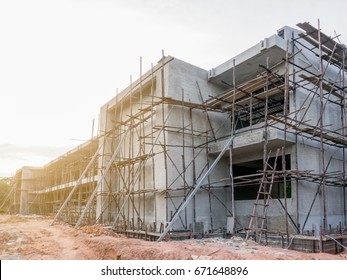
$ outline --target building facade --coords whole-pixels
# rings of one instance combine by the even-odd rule
[[[26,214],[30,212],[24,202],[31,199],[32,211],[39,213],[54,213],[56,217],[77,225],[92,223],[110,225],[119,232],[145,232],[164,237],[168,231],[195,234],[232,233],[244,231],[262,238],[262,233],[279,232],[287,234],[325,231],[346,226],[346,77],[346,47],[307,23],[297,24],[302,30],[286,27],[233,58],[208,71],[169,56],[162,58],[155,66],[101,107],[98,136],[42,168],[39,177],[41,182],[29,187],[18,179],[18,187],[22,193],[20,212]]]

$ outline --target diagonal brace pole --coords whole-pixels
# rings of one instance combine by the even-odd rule
[[[190,201],[200,189],[203,183],[203,182],[210,173],[215,167],[222,157],[227,149],[232,145],[235,135],[233,135],[227,142],[218,156],[207,171],[206,172],[200,179],[197,183],[193,190],[186,199],[181,205],[174,215],[169,223],[157,241],[162,241],[163,239],[170,230],[173,224],[178,218],[181,212],[186,208]]]
[[[101,146],[99,146],[92,158],[79,178],[76,182],[74,186],[70,192],[68,196],[59,210],[56,215],[54,219],[50,225],[53,225],[60,216],[67,204],[70,200],[72,196],[78,187],[81,183],[85,175],[97,157],[98,154]]]
[[[106,176],[116,157],[118,155],[121,148],[121,144],[122,144],[125,137],[128,133],[130,130],[130,126],[129,126],[119,141],[118,145],[113,154],[107,165],[103,174],[98,182],[98,183],[93,192],[90,196],[85,207],[78,220],[75,226],[76,229],[81,223],[84,217],[92,203],[97,193],[101,187],[101,182],[103,182],[104,181]]]

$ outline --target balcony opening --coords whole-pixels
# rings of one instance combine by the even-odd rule
[[[235,188],[234,190],[235,200],[252,200],[256,199],[260,184],[263,174],[263,160],[257,160],[253,161],[250,161],[233,165],[234,182]],[[276,170],[279,171],[275,177],[274,180],[271,193],[271,197],[274,199],[280,198],[284,198],[286,191],[287,198],[291,198],[291,181],[289,176],[287,176],[286,184],[286,188],[284,188],[284,179],[281,172],[282,170],[282,158],[280,155],[277,160],[277,166]],[[285,160],[286,170],[290,170],[290,155],[286,155]],[[274,166],[275,157],[269,159],[269,165]],[[261,200],[264,195],[260,195]]]

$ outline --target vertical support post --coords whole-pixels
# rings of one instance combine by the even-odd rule
[[[269,74],[270,73],[266,72],[266,81],[265,90],[266,94],[264,110],[264,133],[263,137],[264,142],[263,157],[263,172],[266,172],[267,168],[266,167],[268,163],[267,162],[267,157],[269,157],[268,152],[268,130],[267,132],[268,126],[268,84]],[[261,228],[261,230],[265,229],[265,242],[267,245],[267,216],[265,216],[264,218],[263,216],[262,224],[265,226]],[[265,193],[268,192],[268,185],[267,183],[263,183],[264,187],[264,206],[266,203],[266,197]],[[266,60],[266,64],[267,70],[269,67],[269,57],[267,57]],[[268,180],[267,175],[268,174],[264,174],[262,178],[266,181]],[[261,242],[261,240],[258,241]]]
[[[151,105],[152,103],[151,110],[152,110],[151,115],[151,131],[150,135],[151,143],[151,149],[150,149],[152,153],[155,153],[154,148],[154,98],[154,93],[155,95],[154,88],[154,79],[153,66],[153,62],[151,65]],[[152,186],[154,191],[153,195],[154,205],[154,223],[156,226],[157,222],[157,209],[156,205],[157,201],[156,189],[155,164],[155,157],[153,156],[151,157],[152,163]],[[154,227],[153,231],[156,232],[156,227]]]
[[[130,126],[129,140],[128,155],[127,159],[128,158],[130,159],[134,157],[134,138],[133,117],[133,110],[132,105],[133,91],[132,76],[130,76],[130,89],[129,102],[130,114],[129,119],[130,117],[130,122],[129,126]],[[128,221],[132,220],[133,221],[134,221],[135,211],[135,206],[134,204],[132,208],[130,208],[130,203],[127,203],[127,207]],[[134,184],[134,169],[132,164],[129,164],[128,167],[129,181],[130,181],[133,186]],[[131,198],[132,201],[134,201],[134,193],[130,194]],[[132,222],[132,229],[134,232],[134,222]],[[125,187],[124,185],[124,189],[126,189]]]
[[[182,156],[182,169],[183,175],[182,173],[184,188],[184,200],[186,200],[187,191],[186,176],[185,154],[185,117],[184,98],[184,89],[182,88],[181,96],[182,104],[181,108],[182,128],[182,153],[181,158]],[[187,209],[185,209],[184,218],[184,226],[186,230],[188,225],[187,220],[188,220],[187,213]]]
[[[194,135],[193,116],[193,111],[192,113],[193,108],[190,108],[190,114],[191,132],[191,136],[192,154],[193,161],[192,163],[193,173],[192,171],[193,179],[193,185],[197,184],[196,183],[196,168],[195,157],[196,159],[195,152],[195,144]],[[196,201],[194,196],[193,198],[193,231],[195,231],[196,217]]]
[[[213,224],[212,207],[211,190],[211,182],[209,174],[207,177],[208,183],[208,193],[209,203],[209,207],[210,225],[212,231],[213,229]],[[205,122],[206,132],[206,161],[207,161],[206,165],[208,169],[210,168],[210,164],[208,152],[209,148],[208,142],[209,144],[209,135],[207,127],[207,122]],[[194,198],[195,200],[195,197]]]
[[[235,119],[235,101],[236,87],[235,82],[236,84],[235,71],[235,59],[233,59],[233,91],[232,108],[232,112],[231,135],[233,135],[236,128]]]
[[[282,153],[282,161],[283,183],[284,196],[285,214],[285,222],[286,228],[287,244],[289,244],[289,237],[288,218],[287,197],[287,190],[286,161],[285,157],[286,155],[286,151],[287,129],[287,124],[288,106],[288,102],[289,80],[289,76],[288,61],[289,57],[288,53],[289,49],[289,40],[287,40],[286,52],[285,69],[285,81],[284,102],[284,108],[283,113],[285,121],[284,128],[284,137]]]
[[[320,152],[321,170],[323,178],[322,184],[322,188],[323,210],[323,230],[326,231],[328,222],[327,219],[326,192],[325,176],[325,161],[324,157],[325,155],[324,151],[323,134],[324,122],[323,118],[324,108],[323,81],[323,66],[322,51],[321,32],[320,25],[320,21],[318,18],[318,31],[319,53],[319,60],[320,65],[319,69],[320,73],[319,83],[320,97],[320,123],[319,121],[320,127]]]
[[[115,214],[119,215],[123,214],[124,226],[124,230],[126,230],[128,221],[125,220],[125,216],[124,209],[120,209],[119,205],[121,205],[122,201],[122,195],[119,193],[122,193],[122,189],[125,188],[124,185],[126,183],[120,181],[120,183],[118,187],[117,202],[117,213]],[[119,123],[120,121],[118,142],[120,141],[121,137],[121,135],[125,129],[125,125],[123,124],[124,118],[123,120],[124,114],[124,98],[121,98],[120,103],[120,118]],[[126,142],[128,141],[123,141],[120,145],[124,146],[122,147],[124,155],[126,151]],[[122,172],[123,178],[127,177],[126,176],[126,167],[124,167],[119,171]],[[116,166],[116,168],[120,168],[118,167]]]
[[[233,234],[235,233],[235,222],[236,218],[235,209],[235,192],[234,185],[233,164],[233,156],[232,152],[233,148],[232,142],[229,148],[229,154],[230,168],[231,190],[231,207],[233,219],[232,229],[233,229],[232,235]],[[233,59],[233,91],[232,110],[232,114],[231,137],[233,137],[235,132],[236,127],[235,120],[235,101],[236,87],[235,66],[235,59]],[[250,124],[252,130],[252,113],[250,115]],[[251,97],[250,103],[251,109],[250,107],[250,112],[252,112],[252,96]]]
[[[231,196],[232,212],[233,220],[232,227],[233,231],[230,233],[233,234],[235,233],[235,222],[236,218],[235,207],[235,195],[234,184],[233,167],[233,155],[232,153],[233,149],[233,145],[230,145],[229,149],[230,165],[230,169],[231,187]]]
[[[139,142],[141,147],[140,150],[140,155],[145,155],[146,153],[146,149],[145,128],[145,124],[143,108],[143,99],[142,78],[142,57],[140,57],[140,107],[141,113],[140,122],[141,120],[140,129],[140,137]],[[142,221],[142,225],[143,223],[145,226],[146,220],[146,191],[145,193],[146,185],[146,171],[144,167],[142,170],[142,179],[143,180],[139,180],[139,217]],[[140,191],[141,189],[141,184],[143,189],[142,202],[143,206],[142,213],[142,219],[141,216],[141,206],[140,208],[141,195]],[[141,179],[141,175],[140,178]]]
[[[344,183],[343,190],[343,209],[344,225],[347,226],[347,221],[346,214],[347,216],[346,201],[346,152],[346,148],[345,146],[341,149],[343,149],[343,178],[342,178]],[[345,129],[346,121],[346,94],[345,90],[343,90],[342,93],[342,104],[341,119],[342,133],[343,137],[346,137],[346,127]],[[344,89],[345,89],[345,66],[346,52],[346,48],[344,48],[343,51],[342,58],[341,77],[342,85],[342,89]]]
[[[100,169],[100,174],[97,176],[103,178],[101,182],[100,193],[101,193],[101,197],[97,198],[97,201],[99,198],[100,210],[100,221],[102,224],[103,220],[102,210],[102,206],[104,203],[104,199],[102,196],[106,183],[107,185],[106,179],[104,176],[105,169],[106,155],[105,156],[106,149],[106,145],[108,146],[107,148],[107,152],[111,151],[110,150],[109,146],[111,145],[112,147],[112,143],[108,143],[107,138],[107,134],[109,118],[108,113],[109,109],[109,105],[107,104],[105,111],[104,130],[102,133],[104,134],[102,142],[102,149],[100,158],[99,163],[101,160]],[[98,207],[97,205],[96,214],[98,217]],[[100,145],[100,141],[99,141],[99,147]],[[70,176],[71,178],[71,173]]]
[[[299,204],[299,179],[295,177],[295,184],[296,192],[295,190],[296,212],[297,233],[298,234],[300,234],[300,225]],[[296,65],[296,56],[294,55],[293,58],[292,75],[292,82],[295,86],[296,82],[296,74],[297,76],[296,70],[294,65]],[[292,91],[293,103],[293,111],[297,112],[297,104],[296,87],[294,87]],[[296,144],[295,147],[295,169],[299,171],[298,154],[298,144]],[[294,33],[292,33],[292,53],[294,54],[295,51],[295,42]],[[297,122],[298,118],[298,113],[296,113],[295,113],[294,117],[294,121]],[[298,143],[298,133],[295,133],[295,143]],[[291,161],[293,162],[292,158]],[[289,78],[288,81],[289,83]]]
[[[163,147],[164,157],[165,177],[165,184],[166,194],[168,190],[168,180],[169,182],[168,173],[167,157],[166,140],[166,129],[167,128],[163,127]],[[164,79],[165,81],[164,68],[165,64],[164,61],[165,59],[164,50],[162,50],[161,69],[161,96],[163,100],[165,97],[165,84]],[[166,122],[165,113],[165,105],[163,101],[162,104],[162,124],[164,127]],[[169,220],[169,211],[168,204],[166,201],[166,219]]]
[[[320,225],[320,234],[319,232],[320,236],[319,245],[320,249],[320,253],[324,252],[323,251],[323,236],[322,238],[323,234],[322,225]]]
[[[206,142],[206,154],[207,164],[207,168],[209,168],[210,164],[209,160],[208,151],[209,145],[208,147],[209,141],[209,128],[210,130],[214,141],[216,141],[216,136],[210,119],[209,114],[207,109],[205,108],[204,112],[205,114]],[[211,188],[211,183],[210,176],[208,176],[208,191],[209,207],[210,225],[212,231],[213,229],[213,222],[212,207]],[[196,81],[198,91],[202,104],[204,103],[204,99],[199,85],[198,81]],[[195,196],[193,199],[195,205]]]

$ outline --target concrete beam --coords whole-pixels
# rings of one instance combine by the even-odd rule
[[[286,44],[286,39],[290,40],[294,33],[297,34],[301,31],[286,26],[279,30],[278,33],[262,40],[257,44],[236,56],[216,67],[208,71],[208,78],[210,82],[217,84],[226,88],[230,87],[225,84],[224,81],[232,86],[233,80],[233,61],[235,61],[235,79],[237,84],[240,84],[255,77],[260,64],[266,66],[267,58],[269,63],[268,67],[270,68],[282,60],[285,56],[287,47]]]
[[[263,145],[265,134],[264,129],[258,129],[253,131],[241,132],[236,135],[233,144],[233,155],[235,156],[242,155],[244,152],[249,153],[263,149]],[[283,146],[284,142],[284,132],[281,130],[271,127],[267,129],[268,145],[269,149],[274,149]],[[218,142],[214,143],[209,146],[209,154],[213,155],[218,154],[221,152],[225,144],[229,140],[223,140]],[[286,145],[290,145],[295,143],[295,138],[293,135],[287,134]],[[229,155],[226,151],[225,156]]]

